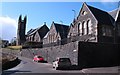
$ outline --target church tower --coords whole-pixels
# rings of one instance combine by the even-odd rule
[[[26,26],[27,16],[24,17],[24,20],[22,20],[22,15],[20,15],[18,20],[18,24],[17,35],[17,39],[16,44],[19,45],[23,45],[26,40],[25,34],[26,28]]]

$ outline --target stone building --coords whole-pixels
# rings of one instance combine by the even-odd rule
[[[54,22],[51,24],[50,31],[49,30],[45,23],[42,27],[41,27],[34,29],[32,29],[28,31],[26,37],[25,35],[26,23],[27,17],[25,16],[23,21],[21,18],[22,16],[20,15],[18,22],[17,40],[17,45],[21,45],[24,44],[25,41],[30,42],[43,42],[43,44],[56,43],[54,42],[58,43],[58,41],[68,41],[64,44],[76,41],[92,42],[107,43],[120,43],[120,6],[119,8],[114,10],[110,12],[107,12],[97,8],[91,6],[86,4],[87,3],[83,3],[82,7],[76,19],[75,17],[74,19],[70,26],[68,26],[61,24],[54,23]]]
[[[24,17],[24,20],[22,20],[22,15],[19,16],[18,24],[17,37],[17,39],[16,44],[19,45],[23,45],[25,43],[26,39],[25,34],[26,28],[27,16]]]
[[[50,29],[46,26],[46,22],[44,25],[35,29],[32,29],[27,32],[26,38],[26,42],[43,42],[43,38],[47,33],[49,30]]]
[[[114,26],[115,34],[114,38],[115,36],[114,41],[115,42],[120,43],[120,6],[119,8],[114,10],[110,12],[107,12],[113,17],[114,21],[114,25],[113,23]]]
[[[100,67],[119,66],[120,64],[118,60],[119,59],[119,55],[118,53],[120,49],[120,45],[115,43],[120,43],[120,9],[117,9],[113,11],[109,12],[104,11],[93,7],[88,5],[85,3],[83,3],[82,7],[79,14],[77,18],[73,20],[73,23],[71,23],[70,27],[65,25],[59,24],[53,22],[50,28],[50,30],[45,36],[42,43],[50,46],[44,46],[41,48],[37,48],[37,50],[34,49],[28,50],[27,49],[23,50],[22,55],[33,59],[33,55],[30,55],[36,53],[36,55],[41,55],[44,59],[50,63],[51,63],[58,57],[66,57],[71,59],[72,64],[77,65],[77,67],[81,69],[86,68]],[[53,44],[55,42],[61,41],[65,39],[70,40],[70,42],[68,42],[63,45],[60,44],[56,45],[50,45]],[[72,40],[74,39],[77,41],[72,41],[71,40],[72,37]],[[30,30],[30,34],[32,31],[34,30]]]
[[[53,43],[63,39],[67,38],[67,37],[69,26],[61,24],[55,23],[53,22],[50,28],[50,30],[46,35],[43,40],[43,44]]]
[[[113,23],[115,23],[115,19],[107,12],[94,7],[90,6],[85,3],[83,3],[82,7],[79,13],[79,14],[76,19],[74,19],[73,23],[71,23],[69,32],[67,37],[69,38],[74,36],[78,36],[81,38],[77,39],[81,41],[94,42],[101,42],[108,43],[112,43],[114,42],[114,38],[115,34],[114,33],[114,29],[116,26],[119,26],[119,21],[118,23],[119,18],[118,20],[119,16],[116,21],[117,25],[115,24]],[[118,9],[117,13],[120,11]],[[120,28],[118,27],[115,29]],[[117,31],[118,33],[120,32],[118,31]],[[117,15],[119,14],[115,14]],[[120,30],[120,29],[117,29],[119,30]]]

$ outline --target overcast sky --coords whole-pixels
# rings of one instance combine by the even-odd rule
[[[71,10],[75,10],[76,12],[76,16],[77,16],[80,10],[83,3],[84,2],[79,2],[76,0],[75,1],[77,2],[69,2],[72,1],[74,0],[71,0],[68,2],[40,2],[36,0],[35,1],[37,2],[14,2],[15,1],[13,0],[9,0],[10,1],[14,1],[12,2],[8,2],[8,0],[6,0],[2,0],[4,1],[0,2],[0,32],[2,39],[5,39],[10,41],[13,37],[16,37],[17,29],[17,27],[18,23],[17,23],[19,15],[22,14],[22,17],[23,19],[26,14],[27,16],[27,25],[26,32],[32,28],[34,29],[35,28],[42,26],[44,22],[46,22],[48,27],[50,27],[52,22],[53,21],[59,23],[63,22],[63,24],[65,24],[70,25],[70,24],[73,20],[74,16],[74,12]],[[87,2],[87,4],[100,9],[106,11],[111,11],[117,8],[118,6],[118,1],[120,0],[97,0],[97,2],[94,2],[94,0],[88,0],[90,1],[86,0]],[[25,0],[23,1],[27,1],[29,0]],[[53,1],[55,0],[50,0]],[[44,0],[46,1],[48,0]],[[57,0],[59,1],[61,0]],[[2,11],[1,9],[2,7]]]

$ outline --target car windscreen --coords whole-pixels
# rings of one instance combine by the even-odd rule
[[[62,58],[58,61],[63,62],[70,62],[70,59],[64,58]]]
[[[40,56],[38,56],[38,58],[43,58]]]

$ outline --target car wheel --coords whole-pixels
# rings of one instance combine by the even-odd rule
[[[39,62],[38,60],[37,62]]]
[[[32,60],[35,62],[36,62],[36,60]]]

